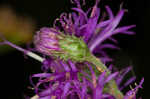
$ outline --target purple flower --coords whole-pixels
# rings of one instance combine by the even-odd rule
[[[57,97],[57,99],[67,99],[65,98],[70,97],[74,94],[71,93],[73,93],[78,97],[77,93],[79,92],[77,87],[74,85],[79,84],[80,84],[80,82],[78,76],[78,72],[76,68],[72,62],[70,61],[67,62],[69,63],[65,63],[61,61],[57,61],[59,62],[53,62],[52,61],[51,66],[55,65],[56,66],[52,67],[53,69],[53,73],[45,73],[35,74],[31,77],[38,77],[40,78],[39,82],[35,85],[36,93],[37,94],[38,94],[41,99],[43,99],[44,97],[48,97],[44,99],[49,99],[50,96],[51,97]],[[39,90],[39,86],[42,86],[40,85],[44,85],[43,89]],[[46,84],[47,82],[47,86]]]
[[[85,58],[83,57],[77,57],[76,59],[71,57],[81,56],[76,54],[81,51],[81,53],[89,53],[84,51],[78,50],[86,48],[82,46],[80,47],[76,45],[71,47],[71,44],[74,44],[74,41],[70,43],[74,38],[82,38],[86,44],[91,53],[100,53],[101,57],[104,63],[111,60],[103,50],[106,48],[119,49],[118,47],[113,44],[104,44],[103,42],[108,39],[117,44],[117,40],[111,36],[119,33],[132,35],[134,32],[128,30],[136,26],[134,25],[118,27],[118,25],[123,16],[125,11],[124,9],[120,9],[120,10],[115,17],[109,7],[110,6],[106,6],[106,10],[108,14],[109,19],[104,18],[103,15],[100,15],[100,10],[97,6],[100,0],[97,0],[93,8],[87,11],[83,11],[81,7],[80,0],[75,0],[71,3],[77,4],[77,7],[71,9],[78,13],[73,12],[69,14],[64,13],[60,16],[59,20],[57,19],[54,23],[54,28],[43,28],[36,34],[34,43],[38,51],[44,54],[52,56],[58,55],[60,59],[66,60],[70,59],[72,60],[76,60],[76,62],[84,62],[80,60]],[[56,98],[66,99],[67,98],[94,99],[98,99],[105,98],[114,99],[114,97],[108,93],[104,93],[106,85],[111,79],[115,79],[120,89],[121,90],[135,80],[135,76],[130,79],[122,86],[120,84],[124,76],[129,70],[127,69],[124,71],[122,77],[118,72],[110,74],[109,76],[106,76],[104,71],[98,78],[93,69],[89,64],[88,68],[91,74],[83,72],[81,68],[77,68],[76,63],[69,62],[70,66],[68,63],[64,63],[60,60],[55,62],[56,61],[51,60],[50,64],[43,66],[47,69],[51,69],[53,72],[52,74],[46,73],[36,74],[32,77],[40,77],[39,83],[35,86],[36,90],[36,94],[38,94],[41,99]],[[48,86],[47,86],[42,90],[38,90],[40,85],[49,82]],[[60,39],[62,39],[64,36],[70,42],[60,43]],[[57,21],[61,23],[61,26],[56,26]],[[127,94],[124,98],[129,97],[132,95]],[[63,53],[63,55],[58,54],[56,54],[59,52]],[[72,48],[80,48],[75,50]],[[59,31],[63,29],[62,33]],[[74,37],[70,39],[73,34]],[[55,30],[53,34],[52,30]],[[69,54],[74,52],[75,54]],[[83,76],[79,76],[79,74],[82,75]],[[83,68],[86,65],[84,64]],[[78,44],[81,42],[77,42]],[[107,89],[110,90],[112,89]]]
[[[84,71],[77,68],[76,69],[77,65],[74,65],[74,63],[70,61],[69,61],[65,63],[60,60],[57,62],[52,62],[50,66],[53,66],[53,73],[43,73],[35,74],[31,77],[33,78],[37,77],[39,78],[39,82],[35,85],[34,84],[35,92],[38,95],[39,99],[50,99],[50,97],[56,99],[98,99],[115,99],[111,94],[107,93],[104,91],[108,82],[115,78],[118,83],[118,87],[120,85],[119,83],[122,78],[118,72],[115,72],[111,74],[108,76],[106,76],[106,72],[104,72],[97,77],[95,73],[95,72],[90,64],[86,63],[86,68],[88,68],[88,73]],[[139,85],[137,85],[133,90],[132,88],[129,92],[128,91],[124,97],[124,99],[132,99],[136,94],[139,88],[143,88],[141,86],[144,80],[145,79],[142,79]],[[129,71],[128,67],[125,72],[123,69],[124,73]]]
[[[69,14],[64,13],[60,16],[59,20],[57,19],[54,23],[54,28],[55,28],[59,30],[63,28],[63,29],[66,34],[75,35],[78,37],[82,37],[88,46],[88,47],[92,53],[96,53],[94,52],[100,53],[101,57],[102,60],[107,61],[111,61],[111,60],[103,50],[106,48],[118,49],[118,47],[116,45],[112,44],[103,44],[103,41],[108,40],[106,39],[113,41],[111,42],[117,43],[117,40],[111,36],[121,33],[122,34],[126,34],[131,35],[135,33],[131,31],[130,30],[128,30],[136,26],[134,25],[125,26],[121,27],[118,27],[118,25],[122,18],[125,12],[125,10],[124,9],[120,9],[120,10],[115,17],[109,6],[106,6],[106,10],[108,14],[109,18],[110,19],[105,18],[102,14],[100,16],[100,8],[98,8],[98,4],[100,0],[96,0],[96,2],[94,6],[87,11],[83,11],[82,9],[82,5],[80,5],[80,1],[83,1],[81,0],[74,0],[75,1],[71,2],[77,5],[77,7],[71,9],[75,11],[77,11]],[[56,23],[57,21],[61,23],[61,26],[56,26]],[[85,4],[85,1],[83,0],[84,3],[82,4]]]
[[[40,78],[38,83],[35,86],[35,91],[41,99],[46,98],[44,99],[49,99],[49,97],[56,97],[56,99],[64,99],[73,97],[77,97],[73,99],[79,99],[77,98],[84,99],[89,99],[87,98],[94,99],[98,99],[101,97],[103,97],[103,93],[102,92],[105,84],[115,76],[116,76],[116,73],[111,75],[107,78],[103,77],[105,76],[105,72],[99,76],[98,80],[93,70],[89,64],[88,68],[89,68],[91,72],[91,77],[90,75],[85,73],[81,76],[78,76],[80,73],[81,75],[80,70],[78,70],[74,64],[70,61],[68,61],[68,64],[61,61],[58,62],[60,63],[52,63],[55,64],[54,68],[53,68],[55,72],[51,73],[43,73],[35,74],[31,77],[38,77]],[[38,88],[42,85],[43,85],[43,89]],[[60,67],[59,69],[57,68]],[[92,80],[89,80],[90,79]]]
[[[104,62],[112,61],[112,59],[108,56],[104,50],[107,48],[115,49],[119,49],[119,47],[114,44],[104,43],[102,43],[106,40],[109,40],[117,44],[117,40],[111,36],[121,33],[119,34],[126,34],[131,35],[135,33],[131,31],[130,30],[128,30],[136,26],[134,25],[133,25],[118,27],[118,25],[120,22],[125,12],[125,10],[124,9],[120,9],[115,17],[109,6],[105,6],[106,10],[108,14],[109,18],[105,18],[104,14],[100,14],[100,8],[98,8],[98,5],[100,0],[96,0],[96,2],[94,6],[86,11],[85,12],[82,8],[83,3],[85,6],[85,1],[83,0],[74,0],[71,2],[77,6],[71,9],[75,12],[68,13],[70,14],[64,13],[62,13],[60,17],[56,19],[54,23],[54,27],[48,28],[43,28],[39,31],[37,33],[35,36],[34,44],[35,44],[37,50],[42,53],[47,55],[51,55],[51,57],[54,52],[53,56],[57,56],[62,56],[59,58],[66,60],[70,57],[72,60],[81,61],[84,59],[83,54],[80,53],[89,53],[86,51],[80,50],[82,49],[86,49],[86,47],[84,46],[74,45],[74,43],[70,42],[70,38],[68,43],[67,41],[63,42],[63,44],[58,42],[58,37],[56,37],[56,34],[65,34],[69,39],[68,35],[79,37],[83,39],[91,53],[95,53],[100,54],[100,59]],[[52,38],[48,36],[51,35],[55,35],[55,39]],[[57,26],[57,22],[58,22],[62,25]],[[58,50],[60,51],[60,48],[62,51],[58,54]],[[65,46],[66,45],[70,45],[70,48]],[[71,57],[76,57],[78,58],[73,58]],[[79,2],[83,2],[82,4]],[[61,40],[64,41],[65,39]],[[63,55],[59,55],[62,54],[63,52]],[[70,55],[68,54],[73,53]],[[54,32],[56,33],[51,33]],[[69,53],[64,53],[67,52]]]
[[[72,2],[78,6],[71,9],[76,11],[68,14],[64,13],[60,16],[59,20],[57,19],[54,23],[54,27],[48,28],[41,28],[36,34],[34,38],[35,49],[45,55],[52,56],[50,59],[44,59],[29,51],[23,49],[3,39],[4,42],[0,43],[1,44],[7,44],[15,48],[36,59],[43,63],[43,73],[33,74],[31,78],[39,78],[38,83],[34,84],[31,79],[31,83],[35,90],[36,98],[43,99],[115,99],[117,95],[117,99],[122,99],[122,97],[125,99],[136,99],[136,94],[139,88],[142,88],[142,84],[144,79],[141,80],[140,84],[133,88],[124,95],[124,98],[120,91],[130,84],[135,80],[135,77],[131,77],[127,82],[121,85],[124,76],[132,69],[129,67],[123,70],[119,73],[118,71],[114,72],[107,70],[107,68],[102,63],[98,63],[99,60],[97,58],[93,58],[98,61],[92,61],[98,64],[102,67],[102,64],[104,68],[100,74],[94,67],[91,61],[86,60],[89,54],[93,54],[98,53],[102,56],[100,58],[104,63],[111,60],[105,52],[104,50],[105,48],[120,49],[113,44],[109,44],[103,43],[107,39],[113,41],[111,42],[117,43],[117,40],[111,36],[119,33],[132,35],[134,32],[128,30],[136,26],[134,25],[119,27],[117,26],[123,17],[125,10],[121,8],[115,17],[108,5],[106,6],[106,10],[110,19],[105,18],[103,15],[100,15],[100,8],[98,8],[98,4],[100,0],[96,0],[95,5],[87,11],[82,11],[82,6],[85,2],[84,0],[82,5],[80,4],[80,0],[73,0]],[[114,87],[110,88],[109,84],[114,84],[118,94],[114,93]],[[61,23],[61,26],[56,26],[57,21]],[[52,72],[47,72],[50,70]]]

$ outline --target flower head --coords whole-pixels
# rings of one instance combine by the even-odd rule
[[[88,47],[87,49],[87,46],[82,39],[83,38],[77,38],[76,36],[72,35],[68,35],[61,33],[55,29],[51,28],[41,28],[40,31],[37,32],[34,39],[34,43],[37,50],[42,53],[46,55],[53,56],[61,59],[66,60],[70,59],[74,61],[85,61],[85,58],[89,56],[86,55],[89,53]]]
[[[104,85],[117,75],[119,73],[115,73],[106,77],[105,76],[106,73],[105,72],[103,73],[97,78],[92,68],[88,63],[88,65],[87,67],[90,72],[90,74],[82,71],[76,68],[76,64],[75,66],[71,61],[68,61],[68,63],[65,63],[60,60],[59,63],[53,62],[51,65],[51,66],[56,65],[53,67],[54,71],[51,75],[51,73],[43,73],[35,74],[31,77],[35,78],[39,77],[39,82],[34,86],[36,94],[38,95],[40,99],[48,99],[54,97],[57,99],[59,98],[62,99],[68,99],[66,98],[73,99],[97,99],[107,97],[112,97],[112,95],[108,94],[106,96],[104,92],[103,94]],[[44,87],[41,88],[42,84]],[[80,77],[79,75],[80,73]]]
[[[96,76],[95,72],[90,64],[87,63],[82,65],[85,65],[89,72],[86,72],[80,69],[76,68],[78,66],[71,61],[65,62],[63,62],[60,60],[56,62],[52,62],[50,66],[51,67],[54,69],[53,73],[43,73],[35,74],[31,77],[34,78],[39,78],[39,82],[35,85],[34,84],[35,92],[38,96],[39,99],[63,99],[117,99],[111,94],[106,92],[108,91],[105,90],[113,90],[113,87],[112,89],[108,89],[107,86],[108,82],[114,79],[116,79],[117,83],[119,78],[120,79],[122,79],[122,76],[118,76],[120,75],[119,72],[115,72],[106,77],[106,72],[104,72],[98,76]],[[143,78],[138,86],[137,84],[136,87],[127,92],[123,99],[131,99],[136,96],[136,94],[139,88],[142,88],[142,84],[144,80]],[[127,68],[125,72],[129,72],[129,68]],[[118,83],[118,87],[120,84]]]
[[[37,50],[44,54],[53,56],[58,57],[64,60],[70,59],[74,61],[78,61],[83,62],[87,56],[90,52],[94,54],[95,53],[99,53],[100,55],[100,59],[104,62],[111,61],[111,60],[108,56],[104,50],[106,48],[119,49],[116,45],[112,44],[108,44],[102,43],[107,39],[111,41],[117,43],[116,39],[111,36],[115,35],[119,33],[126,34],[134,34],[134,32],[128,30],[134,27],[136,26],[134,25],[119,27],[118,26],[125,12],[125,10],[124,9],[120,9],[116,16],[113,13],[109,7],[110,6],[106,6],[106,10],[108,14],[109,18],[109,19],[105,18],[104,15],[100,15],[100,8],[98,8],[98,6],[99,0],[96,0],[96,2],[94,6],[90,9],[88,11],[84,11],[80,3],[81,0],[75,0],[71,3],[76,3],[77,7],[71,9],[76,12],[74,12],[67,14],[68,13],[63,13],[54,23],[54,27],[52,28],[42,28],[37,34],[34,41]],[[61,23],[61,26],[56,24],[57,21]],[[55,32],[52,37],[49,36],[53,34],[52,32]],[[55,35],[55,39],[53,39],[54,34]]]
[[[134,27],[136,26],[134,25],[133,25],[118,27],[118,26],[125,12],[125,9],[121,8],[115,16],[109,6],[105,6],[107,15],[109,18],[102,14],[99,7],[98,9],[98,5],[100,1],[101,0],[96,0],[96,2],[94,6],[86,11],[85,12],[82,8],[82,4],[80,2],[82,1],[84,2],[83,4],[85,4],[85,2],[84,0],[73,0],[73,3],[77,6],[71,9],[74,11],[70,13],[69,14],[65,13],[62,14],[58,20],[57,18],[55,22],[54,23],[54,28],[57,28],[58,30],[63,29],[64,33],[71,35],[73,34],[78,37],[82,37],[84,41],[87,45],[91,53],[99,53],[100,55],[100,59],[105,62],[110,61],[112,60],[108,57],[108,56],[104,50],[106,48],[119,49],[117,45],[116,47],[117,41],[113,36],[113,35],[120,34],[124,34],[133,35],[134,33],[135,32],[128,30]],[[107,40],[109,40],[116,44],[103,43]],[[61,26],[57,26],[56,22],[62,23],[61,24]]]

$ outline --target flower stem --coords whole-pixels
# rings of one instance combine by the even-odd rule
[[[40,96],[36,95],[30,98],[31,99],[39,99],[39,97]]]
[[[38,55],[28,50],[22,48],[8,41],[4,41],[4,44],[6,44],[24,53],[32,58],[41,62],[43,62],[45,59]]]
[[[109,81],[107,85],[107,87],[104,91],[104,92],[112,94],[114,96],[115,96],[116,99],[123,99],[123,93],[119,90],[117,85],[114,79],[113,79]],[[88,59],[87,57],[87,61],[95,65],[96,67],[101,73],[105,71],[106,72],[106,76],[109,76],[111,73],[111,71],[97,58],[95,56],[91,55]]]

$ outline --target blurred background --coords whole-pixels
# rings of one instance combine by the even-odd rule
[[[0,0],[0,32],[10,41],[24,48],[28,48],[28,45],[32,45],[32,40],[34,33],[42,27],[47,26],[49,27],[53,25],[53,21],[63,12],[70,12],[73,5],[71,5],[69,0],[30,0]],[[119,9],[119,4],[123,2],[123,7],[128,9],[128,13],[126,13],[121,22],[119,26],[135,24],[138,26],[132,30],[136,32],[136,35],[132,36],[122,35],[117,35],[116,37],[119,41],[118,47],[119,45],[122,50],[107,50],[108,54],[115,60],[114,63],[119,69],[121,69],[127,66],[133,66],[133,70],[130,75],[137,75],[137,83],[144,75],[143,73],[145,72],[144,68],[149,66],[148,62],[149,54],[148,56],[149,41],[150,33],[149,29],[150,17],[150,4],[149,0],[142,2],[135,0],[102,0],[101,5],[103,8],[104,4],[110,5],[115,14],[116,14]],[[2,93],[4,93],[5,97],[4,99],[24,99],[25,95],[32,96],[34,92],[30,88],[29,76],[34,73],[39,73],[41,68],[41,64],[37,61],[26,56],[22,53],[8,46],[0,46],[0,50],[1,82],[2,82],[1,87]],[[146,94],[144,94],[144,89],[139,91],[139,95],[146,99]],[[91,6],[94,4],[93,0],[88,0],[88,5]]]

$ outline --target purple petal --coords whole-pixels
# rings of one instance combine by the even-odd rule
[[[113,61],[113,59],[108,57],[100,57],[101,61],[105,64],[105,63]]]
[[[92,42],[91,43],[90,48],[89,48],[92,53],[95,48],[96,46],[97,48],[97,45],[102,43],[102,42],[108,38],[113,35],[112,33],[115,28],[116,28],[120,21],[124,13],[124,10],[121,10],[118,14],[112,21],[107,28],[103,30],[101,34],[99,34],[97,38]]]
[[[107,48],[114,49],[118,49],[119,51],[120,48],[112,44],[104,44],[99,47],[101,49]]]
[[[94,98],[92,99],[101,99],[102,98],[102,94],[103,88],[99,87],[97,87],[94,92]]]
[[[106,26],[113,20],[108,20],[104,21],[101,22],[101,20],[99,24],[96,25],[98,26],[96,28],[98,29]]]
[[[129,31],[124,31],[120,33],[122,34],[133,35],[135,34],[135,32]]]
[[[72,70],[72,71],[76,72],[77,70],[77,69],[74,63],[70,60],[68,61]]]
[[[53,74],[47,73],[39,73],[37,74],[33,74],[32,78],[33,77],[49,77]]]
[[[105,6],[106,9],[109,15],[110,19],[113,19],[114,17],[113,13],[112,12],[112,11],[109,6]]]
[[[46,97],[41,97],[37,99],[51,99],[51,96],[44,96]]]
[[[118,44],[118,41],[115,39],[111,37],[107,39],[109,39],[110,40],[117,44]]]
[[[118,33],[123,32],[123,33],[132,28],[136,26],[135,25],[132,25],[128,26],[120,27],[114,30],[113,33],[113,34],[117,34]],[[130,34],[134,32],[132,32],[127,33]]]
[[[136,80],[136,77],[132,77],[124,84],[125,88],[127,86]]]
[[[88,20],[86,29],[84,35],[84,40],[86,43],[89,39],[89,37],[90,39],[92,35],[96,28],[97,23],[100,13],[100,9],[95,6],[94,7],[92,11],[90,19]]]
[[[66,96],[68,91],[69,91],[70,86],[71,86],[70,82],[67,82],[64,87],[63,90],[63,96]]]
[[[67,64],[61,61],[59,61],[60,63],[64,68],[67,73],[68,71],[69,73],[70,69]]]
[[[107,72],[103,72],[98,78],[98,83],[99,85],[103,85],[105,82],[104,81],[106,73]]]
[[[86,21],[88,19],[86,14],[82,9],[76,8],[72,8],[72,10],[74,10],[78,12],[83,15],[83,16]]]
[[[81,91],[83,91],[81,93],[82,97],[81,95],[82,99],[85,99],[86,91],[87,91],[87,87],[85,79],[83,79],[83,83]]]
[[[144,83],[144,78],[142,78],[142,80],[140,82],[139,87],[142,88],[142,84]]]
[[[107,77],[105,81],[106,83],[115,78],[118,74],[118,72],[116,72],[112,74]]]
[[[122,80],[127,73],[132,69],[132,67],[128,67],[123,70],[121,71],[124,72],[120,74],[120,75],[116,80],[117,84],[120,85],[120,84],[122,81]]]
[[[98,20],[97,17],[94,17],[89,19],[87,24],[88,24],[86,28],[86,33],[84,33],[84,41],[87,42],[92,35],[92,34],[95,30],[96,29],[97,21]]]

